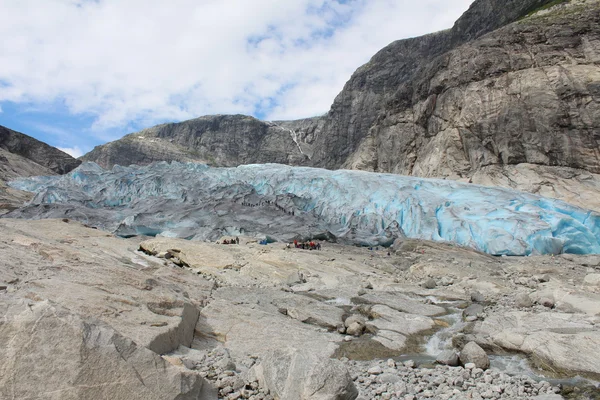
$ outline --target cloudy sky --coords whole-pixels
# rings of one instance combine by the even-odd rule
[[[157,123],[185,120],[203,115],[241,113],[268,120],[308,117],[325,113],[354,70],[391,41],[449,28],[473,0],[98,0],[0,0],[0,124],[30,135],[78,156],[98,145]]]

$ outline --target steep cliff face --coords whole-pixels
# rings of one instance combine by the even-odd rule
[[[216,115],[203,117],[179,123],[164,124],[128,135],[122,139],[96,148],[81,158],[86,161],[93,161],[104,167],[135,164],[144,165],[163,160],[186,161],[198,161],[220,166],[233,166],[243,164],[271,162],[294,165],[306,165],[310,158],[304,153],[294,132],[288,128],[274,123],[260,121],[252,117],[240,115]]]
[[[357,150],[381,114],[387,112],[386,105],[391,101],[397,100],[391,107],[410,108],[421,93],[430,91],[429,84],[420,77],[421,71],[433,68],[439,63],[440,56],[461,45],[520,18],[552,0],[479,0],[474,2],[467,12],[457,21],[452,29],[412,39],[396,41],[380,51],[368,63],[357,70],[333,103],[323,130],[317,141],[314,164],[328,168],[337,168],[348,165],[347,159]]]
[[[370,62],[356,71],[325,116],[294,121],[278,121],[274,123],[265,123],[247,116],[209,116],[177,124],[166,124],[126,136],[122,140],[98,147],[82,158],[87,161],[95,161],[106,168],[116,164],[147,164],[158,160],[202,161],[217,165],[235,165],[247,163],[278,162],[294,165],[312,165],[335,169],[347,164],[347,159],[358,149],[386,105],[402,85],[410,85],[421,65],[427,64],[437,56],[461,44],[515,20],[551,0],[477,0],[452,29],[422,37],[394,42],[374,56]]]
[[[344,166],[422,176],[468,177],[487,165],[516,165],[522,163],[579,168],[596,173],[600,172],[598,140],[600,129],[600,4],[596,1],[570,3],[506,26],[438,57],[430,63],[419,67],[406,85],[402,85],[387,104],[357,151],[346,162]]]

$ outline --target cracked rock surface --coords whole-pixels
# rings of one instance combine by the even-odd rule
[[[287,249],[281,242],[264,246],[242,236],[239,246],[199,243],[176,239],[120,238],[69,220],[32,221],[1,219],[0,224],[0,304],[4,317],[0,329],[0,392],[3,398],[76,398],[311,399],[378,399],[465,398],[520,398],[563,393],[552,378],[566,379],[579,374],[595,380],[600,376],[595,359],[584,356],[598,346],[600,289],[592,278],[600,266],[598,256],[491,257],[468,249],[422,241],[406,240],[387,251],[324,243],[322,251]],[[428,357],[432,364],[440,353],[451,351],[458,353],[469,342],[475,342],[491,357],[491,367],[485,371],[470,366],[429,368],[420,357]],[[532,357],[531,368],[551,383],[530,383],[494,362],[508,350]],[[461,311],[474,297],[484,309],[470,321],[461,320]],[[527,294],[532,302],[524,307],[514,301],[517,294]],[[582,393],[593,384],[576,381],[575,386]],[[429,278],[437,282],[433,290],[421,286]],[[553,309],[542,304],[545,298],[553,298]],[[365,325],[348,335],[352,323]]]

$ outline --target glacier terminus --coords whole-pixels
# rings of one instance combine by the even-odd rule
[[[600,214],[556,200],[507,189],[487,187],[444,180],[345,170],[330,170],[274,164],[240,166],[235,168],[214,168],[203,164],[158,162],[149,166],[114,167],[106,171],[94,163],[85,163],[68,174],[61,176],[25,178],[10,183],[14,188],[34,192],[35,196],[28,206],[10,213],[6,217],[41,218],[69,218],[125,236],[141,235],[162,236],[214,241],[225,235],[244,235],[276,241],[317,238],[370,246],[386,246],[403,237],[450,242],[494,255],[577,254],[600,254]]]

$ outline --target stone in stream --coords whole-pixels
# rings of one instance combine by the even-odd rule
[[[358,336],[362,335],[365,328],[366,321],[365,317],[359,314],[355,314],[345,319],[344,323],[346,330],[346,335]]]
[[[469,317],[473,317],[476,319],[484,313],[484,308],[482,305],[478,304],[472,304],[464,310],[463,311],[463,318],[468,319]]]
[[[454,350],[446,350],[439,354],[436,359],[436,363],[444,365],[453,366],[458,366],[459,364],[459,358],[457,354]]]
[[[484,350],[478,345],[474,342],[469,342],[462,350],[460,353],[460,361],[466,368],[466,364],[471,363],[475,364],[476,367],[482,369],[486,369],[490,367],[490,362],[488,357]]]
[[[365,325],[358,322],[354,322],[350,324],[346,330],[346,334],[354,336],[361,336],[365,328]]]
[[[366,318],[363,316],[359,314],[354,314],[349,317],[345,319],[344,323],[347,328],[348,328],[354,323],[358,323],[364,326],[366,322]]]

